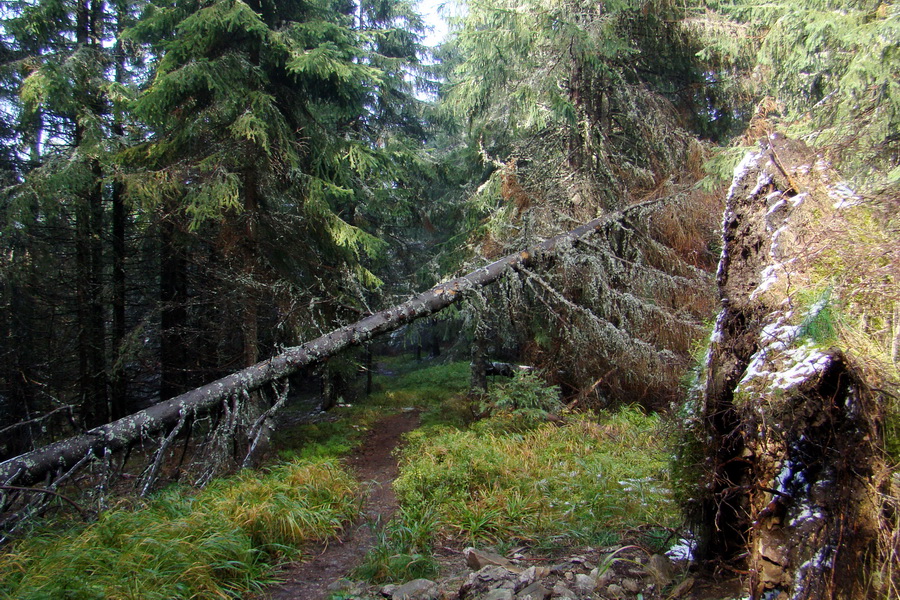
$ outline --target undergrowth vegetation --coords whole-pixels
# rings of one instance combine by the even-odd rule
[[[173,486],[138,506],[123,506],[103,513],[97,522],[61,533],[47,531],[35,533],[0,557],[0,597],[26,600],[52,598],[106,599],[194,599],[231,597],[257,589],[272,581],[271,568],[283,558],[295,556],[299,545],[312,540],[324,540],[337,534],[358,512],[357,487],[353,478],[333,461],[319,460],[284,463],[262,474],[245,471],[233,477],[216,481],[200,493]]]
[[[433,364],[423,367],[421,363],[402,356],[386,362],[389,368],[397,369],[394,374],[377,376],[375,382],[376,391],[367,402],[374,404],[404,406],[411,404],[421,405],[443,400],[455,393],[467,393],[470,373],[469,361],[459,361]]]
[[[558,389],[529,374],[493,383],[479,411],[465,395],[469,381],[469,365],[463,361],[428,366],[400,357],[381,367],[391,373],[377,376],[375,393],[363,402],[335,409],[331,419],[283,428],[273,441],[283,462],[261,474],[249,471],[215,481],[199,493],[174,485],[145,501],[125,500],[91,524],[72,526],[64,532],[38,531],[0,556],[0,598],[168,599],[233,597],[262,589],[274,580],[272,567],[295,556],[304,542],[331,538],[359,514],[358,483],[337,463],[381,417],[395,409],[420,408],[425,426],[409,434],[400,456],[401,471],[395,485],[401,507],[391,521],[372,521],[376,542],[354,576],[372,581],[404,581],[438,573],[434,545],[489,544],[500,550],[522,543],[547,550],[576,543],[615,543],[630,533],[646,545],[662,548],[677,517],[671,498],[659,418],[632,407],[598,415],[570,415],[550,423],[546,416],[561,409]],[[478,412],[491,415],[472,423]]]
[[[366,402],[370,405],[396,409],[415,406],[422,409],[422,423],[426,425],[438,423],[449,423],[460,425],[472,419],[472,412],[465,398],[469,386],[470,366],[468,361],[458,361],[433,364],[423,367],[421,363],[403,356],[385,360],[385,367],[394,373],[390,375],[380,375],[375,378],[375,392]]]
[[[425,429],[412,433],[402,455],[403,465],[395,487],[401,502],[418,514],[429,508],[435,510],[434,529],[440,536],[468,543],[494,543],[506,540],[535,541],[549,533],[576,541],[589,541],[610,531],[618,531],[648,523],[671,525],[672,512],[668,502],[666,466],[661,450],[657,416],[644,415],[639,409],[629,408],[594,419],[572,415],[563,427],[548,422],[523,433],[509,427],[504,417],[487,419],[464,431],[447,428]]]
[[[424,427],[408,435],[408,442],[402,451],[400,474],[394,485],[402,508],[393,521],[380,528],[379,542],[357,574],[378,581],[401,580],[428,575],[437,567],[429,558],[434,543],[489,545],[501,549],[522,543],[546,549],[581,543],[607,544],[619,541],[630,532],[641,538],[641,543],[663,549],[669,530],[678,520],[676,507],[671,501],[659,418],[632,406],[598,416],[568,415],[564,424],[526,419],[504,410],[465,429],[443,425]]]
[[[286,427],[276,432],[273,441],[274,447],[278,449],[278,456],[284,460],[327,458],[336,458],[344,456],[352,450],[382,413],[376,408],[368,405],[333,409],[334,420],[324,420],[296,425],[292,427]]]

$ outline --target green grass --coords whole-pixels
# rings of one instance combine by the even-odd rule
[[[498,405],[494,415],[465,428],[472,414],[465,398],[470,370],[466,362],[427,365],[396,359],[396,375],[378,377],[379,392],[352,407],[335,409],[338,420],[298,426],[279,433],[273,443],[288,461],[261,474],[248,471],[216,481],[199,493],[173,486],[147,501],[106,511],[94,524],[76,526],[63,533],[37,532],[0,555],[0,598],[157,599],[237,597],[263,588],[272,581],[272,566],[296,555],[298,547],[309,540],[330,538],[358,514],[357,484],[335,461],[354,447],[366,431],[388,412],[409,406],[421,408],[426,426],[410,435],[401,456],[401,474],[395,485],[402,507],[389,523],[373,523],[377,542],[354,576],[374,581],[399,581],[436,575],[438,567],[432,553],[435,542],[509,544],[523,541],[545,549],[572,543],[614,543],[625,530],[639,531],[651,542],[661,526],[674,525],[675,509],[669,499],[658,418],[630,408],[596,418],[569,416],[564,427],[521,417],[520,402],[510,399],[511,412]]]
[[[359,574],[379,581],[402,580],[410,574],[405,564],[418,565],[411,558],[428,555],[434,543],[492,545],[523,543],[545,550],[583,543],[607,545],[621,540],[627,532],[646,545],[662,550],[667,541],[663,532],[679,523],[679,514],[670,492],[660,418],[633,408],[625,408],[599,417],[567,416],[567,425],[535,424],[523,431],[509,413],[501,413],[465,429],[448,426],[429,426],[411,433],[401,456],[401,472],[394,485],[403,509],[388,526]]]
[[[278,430],[273,437],[273,447],[277,448],[279,457],[284,460],[324,458],[337,458],[347,455],[359,442],[367,429],[376,417],[372,409],[350,408],[352,409],[334,409],[335,413],[344,413],[338,420],[304,424]]]
[[[435,533],[435,516],[432,510],[427,507],[418,507],[419,510],[401,506],[398,516],[386,524],[380,522],[372,523],[376,539],[375,543],[360,566],[353,573],[354,577],[378,583],[393,581],[408,581],[419,578],[431,578],[438,572],[439,567],[432,554],[432,543]]]
[[[445,537],[465,543],[489,543],[511,538],[529,541],[550,534],[575,541],[588,541],[610,530],[619,531],[648,524],[673,526],[677,512],[669,497],[665,455],[658,417],[645,415],[638,409],[626,408],[598,419],[570,416],[568,425],[544,424],[525,432],[504,433],[496,424],[496,418],[487,419],[466,430],[435,428],[414,432],[403,454],[402,472],[394,485],[402,504],[409,507],[430,506],[437,514],[437,530]]]
[[[461,426],[471,418],[472,412],[465,397],[468,392],[471,374],[469,362],[463,361],[425,365],[409,357],[394,357],[385,366],[396,374],[389,376],[380,374],[374,378],[375,393],[366,400],[366,405],[376,405],[388,408],[418,407],[422,409],[422,425],[447,424]]]
[[[346,455],[359,444],[366,432],[380,419],[403,408],[414,407],[422,410],[422,422],[426,424],[461,424],[472,415],[465,398],[469,381],[469,365],[465,362],[440,363],[425,366],[408,355],[378,360],[395,375],[376,375],[373,382],[375,390],[372,395],[349,406],[334,408],[328,413],[336,419],[279,429],[273,436],[273,447],[277,449],[279,457],[285,460],[300,458],[338,458]]]
[[[428,404],[441,401],[452,395],[467,392],[470,378],[470,367],[468,362],[462,361],[432,364],[426,366],[411,359],[394,359],[388,367],[395,375],[376,375],[373,381],[377,391],[366,401],[378,404],[405,406],[404,401],[417,405]]]
[[[172,487],[136,508],[118,508],[103,513],[97,522],[61,533],[49,532],[37,533],[0,556],[0,597],[24,600],[54,598],[91,599],[194,599],[235,597],[260,588],[272,581],[271,568],[281,559],[295,554],[298,546],[306,541],[331,538],[358,513],[357,486],[349,474],[330,460],[297,461],[275,467],[265,474],[243,472],[233,477],[219,480],[195,495],[182,488]]]

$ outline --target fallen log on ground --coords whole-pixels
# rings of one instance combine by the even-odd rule
[[[189,419],[206,413],[233,397],[257,390],[270,383],[290,375],[304,367],[319,362],[351,346],[358,345],[417,319],[431,315],[462,299],[470,292],[495,282],[510,269],[529,266],[538,256],[601,231],[605,225],[623,219],[636,210],[646,209],[661,201],[655,200],[634,205],[622,211],[601,217],[570,231],[551,238],[531,249],[514,253],[460,277],[437,285],[401,304],[388,308],[261,362],[208,384],[108,424],[97,427],[79,435],[59,441],[0,463],[0,485],[28,486],[41,481],[52,474],[72,472],[96,457],[106,456],[130,446],[142,438],[175,428]]]
[[[487,362],[485,372],[486,376],[499,376],[513,378],[518,373],[525,373],[533,371],[534,367],[526,365],[520,365],[504,362]]]

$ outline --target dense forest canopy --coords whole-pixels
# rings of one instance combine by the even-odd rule
[[[574,405],[597,408],[635,403],[685,416],[684,396],[719,306],[715,272],[722,251],[721,216],[728,180],[745,151],[782,133],[806,141],[823,176],[809,191],[853,208],[817,223],[800,290],[787,296],[825,298],[840,321],[833,337],[873,387],[886,392],[874,403],[885,464],[898,461],[897,370],[900,363],[900,316],[897,206],[900,195],[900,11],[894,2],[801,0],[779,2],[626,0],[601,3],[578,0],[490,0],[462,3],[446,41],[435,49],[423,46],[426,24],[410,0],[148,0],[17,0],[4,4],[0,57],[0,283],[0,458],[6,459],[129,415],[398,303],[410,294],[608,215],[591,238],[571,240],[508,271],[493,288],[472,292],[460,310],[406,327],[406,343],[473,357],[475,387],[483,386],[484,361],[497,358],[533,366]],[[319,370],[328,394],[337,397],[362,358],[346,353]],[[250,423],[277,400],[246,393]],[[785,171],[794,195],[802,190]]]

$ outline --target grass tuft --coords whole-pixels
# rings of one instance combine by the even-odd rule
[[[0,558],[0,597],[26,600],[52,598],[117,599],[195,599],[235,597],[272,583],[271,568],[281,557],[295,553],[300,543],[332,537],[359,512],[355,484],[350,475],[331,461],[296,461],[276,467],[263,475],[246,472],[217,481],[195,496],[184,488],[170,487],[135,509],[123,507],[104,512],[97,522],[62,533],[43,532],[17,544]]]
[[[646,415],[637,408],[626,408],[614,413],[603,414],[599,420],[570,416],[568,425],[544,424],[527,431],[502,431],[492,417],[465,431],[446,427],[430,427],[412,433],[402,455],[401,473],[394,485],[402,505],[414,512],[429,509],[435,535],[463,543],[489,543],[511,539],[529,541],[550,535],[576,542],[593,542],[599,538],[608,539],[608,531],[622,531],[650,523],[665,527],[675,525],[678,510],[671,501],[658,416]]]

